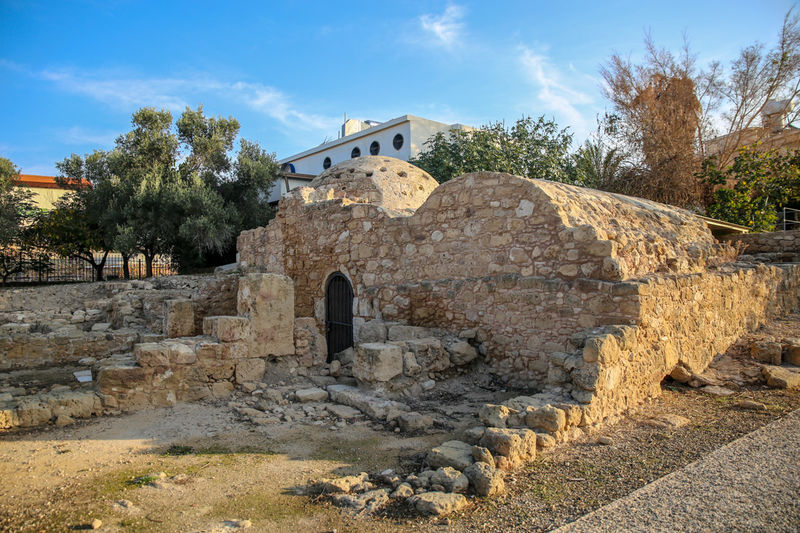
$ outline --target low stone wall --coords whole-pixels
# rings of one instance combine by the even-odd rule
[[[583,404],[583,424],[595,423],[606,417],[618,414],[648,398],[659,396],[661,379],[673,372],[698,373],[705,369],[715,355],[723,352],[744,334],[757,328],[766,320],[800,309],[800,264],[782,267],[759,265],[750,267],[737,267],[703,274],[655,277],[643,280],[639,286],[640,315],[635,327],[615,327],[587,332],[587,337],[576,352],[551,357],[550,387],[564,388],[577,401]]]
[[[746,254],[773,253],[800,253],[800,229],[795,230],[773,232],[753,233],[725,236],[719,239],[733,245],[741,245],[741,253]]]
[[[386,320],[399,320],[418,326],[436,327],[455,332],[471,329],[476,330],[476,339],[493,370],[510,384],[523,387],[540,386],[547,378],[550,353],[569,350],[571,336],[590,328],[607,324],[634,324],[639,314],[637,283],[616,283],[582,279],[570,281],[512,274],[496,276],[428,282],[371,288],[367,292],[366,303]]]
[[[108,282],[17,288],[0,291],[0,370],[74,362],[86,357],[100,358],[131,350],[134,344],[159,336],[195,335],[201,332],[204,316],[236,313],[237,276],[173,276],[144,281]],[[178,314],[174,312],[181,306],[175,302],[187,302]]]
[[[226,398],[234,390],[234,384],[256,383],[263,378],[268,357],[295,354],[294,339],[293,285],[288,277],[271,274],[251,274],[237,279],[237,305],[241,316],[210,316],[203,319],[202,335],[187,334],[181,337],[137,344],[128,356],[111,359],[101,366],[97,380],[99,392],[106,406],[126,410],[133,410],[147,406],[162,406],[212,397],[218,399]],[[176,322],[186,323],[191,314],[191,306],[182,305],[185,301],[171,300]]]

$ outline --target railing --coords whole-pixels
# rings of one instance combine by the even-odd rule
[[[29,256],[22,256],[28,263],[28,268],[9,277],[8,282],[15,283],[41,283],[91,281],[96,281],[96,271],[89,263],[81,259],[33,254]],[[103,271],[104,279],[124,279],[122,256],[116,254],[107,256]],[[177,270],[168,258],[157,257],[153,262],[152,268],[154,277],[178,274]],[[142,279],[146,277],[146,264],[143,257],[138,256],[129,260],[129,269],[130,279]],[[100,260],[102,255],[95,259]]]
[[[800,226],[800,210],[798,209],[789,208],[783,207],[783,231],[791,230],[796,228],[796,227]],[[793,216],[789,219],[789,215]]]

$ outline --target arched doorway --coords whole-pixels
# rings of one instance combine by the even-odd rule
[[[329,278],[326,288],[326,336],[328,351],[327,361],[331,363],[334,354],[353,346],[353,315],[352,311],[353,301],[353,291],[349,281],[343,274],[336,272]]]

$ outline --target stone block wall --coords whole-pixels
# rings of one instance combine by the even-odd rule
[[[733,245],[740,245],[742,254],[779,253],[800,253],[800,229],[797,230],[770,232],[741,234],[722,237],[723,241]]]
[[[136,344],[129,356],[109,359],[99,370],[98,389],[106,406],[128,410],[132,410],[147,406],[161,406],[207,398],[224,399],[233,391],[235,384],[261,381],[264,375],[267,357],[294,354],[294,325],[292,282],[288,277],[272,274],[250,274],[238,279],[237,305],[241,315],[207,316],[203,318],[202,335],[190,336]]]
[[[544,383],[548,373],[549,354],[567,350],[572,336],[589,328],[607,324],[634,324],[640,314],[636,283],[614,283],[588,279],[570,280],[552,279],[514,274],[505,274],[497,276],[405,284],[398,286],[375,287],[366,291],[370,306],[381,311],[382,319],[399,320],[415,325],[441,328],[456,332],[468,329],[477,329],[482,350],[493,369],[511,384],[521,386]]]
[[[142,281],[88,283],[8,289],[0,291],[0,369],[32,367],[78,361],[86,357],[106,357],[111,354],[129,351],[144,336],[194,335],[202,331],[202,319],[210,314],[235,314],[238,276],[172,276]]]
[[[317,189],[302,188],[283,198],[278,215],[268,226],[241,233],[238,243],[241,266],[247,270],[283,273],[295,281],[296,316],[315,316],[322,323],[325,282],[333,272],[341,272],[350,278],[355,293],[354,316],[366,320],[379,317],[381,311],[371,306],[367,292],[377,287],[383,288],[411,283],[474,278],[507,274],[565,280],[590,279],[620,281],[655,272],[696,272],[726,259],[727,247],[717,244],[702,221],[683,211],[647,201],[539,180],[529,180],[500,173],[479,173],[460,177],[435,188],[429,195],[416,211],[402,211],[376,203],[362,203],[362,196],[341,194],[335,181],[320,182]]]
[[[732,267],[701,274],[650,277],[638,283],[639,315],[634,326],[613,326],[587,331],[576,350],[550,357],[549,387],[564,390],[584,406],[585,423],[593,423],[637,405],[646,398],[660,395],[660,382],[679,365],[692,372],[702,372],[715,355],[723,352],[744,334],[755,329],[766,320],[800,309],[800,264],[782,267],[759,265],[748,267]]]

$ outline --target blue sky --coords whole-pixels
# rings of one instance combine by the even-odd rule
[[[176,117],[187,106],[202,104],[207,114],[237,117],[242,135],[282,158],[335,138],[345,112],[349,117],[384,121],[407,113],[445,122],[478,125],[497,120],[512,121],[523,115],[553,117],[561,127],[570,127],[579,142],[595,128],[595,117],[608,107],[601,91],[598,67],[614,52],[640,58],[644,31],[650,31],[658,44],[677,50],[686,34],[701,66],[714,58],[727,63],[743,47],[758,41],[772,46],[785,13],[796,3],[784,1],[627,1],[363,2],[188,2],[84,1],[32,2],[0,0],[0,156],[11,158],[24,173],[54,174],[54,163],[71,154],[111,148],[115,137],[130,128],[130,114],[144,105],[170,109]]]

